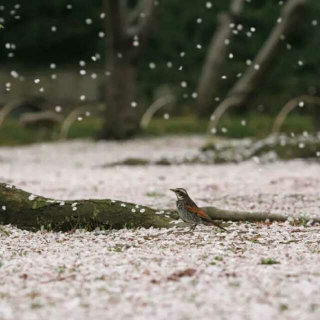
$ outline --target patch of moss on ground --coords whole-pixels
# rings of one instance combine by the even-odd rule
[[[261,264],[264,265],[268,265],[279,264],[281,263],[276,260],[272,258],[262,258],[261,260]]]

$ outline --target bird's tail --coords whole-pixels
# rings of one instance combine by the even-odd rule
[[[215,226],[227,232],[230,232],[228,230],[223,227],[219,224],[215,222],[211,221],[210,220],[210,224]]]

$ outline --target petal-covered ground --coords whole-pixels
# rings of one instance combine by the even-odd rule
[[[54,233],[45,231],[32,233],[5,226],[5,232],[0,230],[0,320],[23,319],[160,319],[320,319],[320,226],[292,226],[288,223],[230,224],[228,234],[206,226],[200,227],[193,233],[181,229],[163,230],[146,229],[97,232]],[[263,165],[252,161],[239,164],[214,165],[126,166],[102,168],[101,165],[132,157],[154,159],[171,156],[179,158],[195,155],[204,141],[201,137],[138,140],[124,143],[104,142],[95,143],[86,141],[36,145],[25,147],[0,149],[0,181],[11,183],[30,192],[58,199],[107,198],[124,200],[159,208],[174,207],[175,199],[169,188],[184,187],[199,205],[213,205],[227,209],[273,211],[296,215],[301,213],[320,216],[320,167],[318,163],[302,161],[278,162]]]

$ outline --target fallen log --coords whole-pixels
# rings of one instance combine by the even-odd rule
[[[9,224],[16,225],[18,228],[30,230],[38,230],[42,228],[65,231],[76,228],[86,228],[91,229],[97,227],[113,228],[118,229],[126,227],[143,227],[168,228],[173,218],[170,213],[164,214],[147,207],[125,202],[106,199],[100,200],[85,200],[63,201],[46,198],[34,195],[6,184],[0,182],[0,224]]]
[[[120,229],[125,227],[132,228],[142,227],[147,228],[170,228],[182,224],[177,224],[178,216],[174,210],[155,210],[151,208],[131,203],[107,199],[99,200],[94,199],[86,200],[76,200],[70,201],[60,200],[56,200],[34,195],[25,191],[18,189],[11,185],[0,183],[0,224],[4,225],[9,224],[17,226],[18,228],[35,231],[43,229],[47,229],[57,231],[65,231],[83,228],[90,230],[96,229],[96,227],[108,229]],[[226,221],[285,221],[289,218],[287,215],[270,213],[258,212],[253,213],[224,210],[213,207],[203,207],[212,219]],[[320,218],[315,218],[312,222],[320,222]]]

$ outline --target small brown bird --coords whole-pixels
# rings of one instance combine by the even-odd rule
[[[199,208],[195,203],[189,196],[186,190],[182,188],[175,189],[169,189],[176,194],[177,198],[177,202],[176,203],[179,216],[184,222],[192,224],[190,230],[194,231],[198,224],[204,224],[213,225],[225,231],[227,231],[226,229],[219,225],[214,222],[203,209]]]

